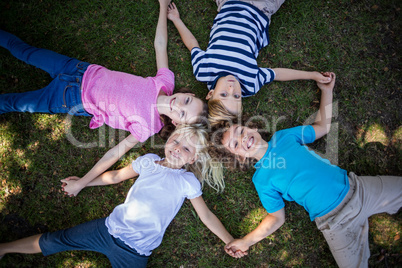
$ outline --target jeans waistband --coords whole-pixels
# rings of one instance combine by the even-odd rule
[[[83,75],[88,67],[88,66],[92,64],[85,62],[80,61],[82,62],[77,63],[76,67],[77,67],[79,73],[81,73]]]
[[[81,90],[81,86],[82,80],[83,75],[90,64],[85,62],[80,62],[76,64],[77,71],[73,74],[67,74],[61,73],[58,75],[58,79],[62,81],[68,82],[69,86],[78,86]]]

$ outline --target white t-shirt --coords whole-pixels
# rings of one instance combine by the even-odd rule
[[[148,154],[136,159],[132,164],[133,170],[139,174],[139,176],[129,191],[124,203],[116,207],[106,220],[106,225],[111,235],[124,241],[127,245],[135,249],[138,253],[149,256],[155,248],[159,246],[161,242],[166,229],[181,207],[185,198],[192,199],[202,195],[201,187],[200,183],[194,174],[183,169],[173,169],[165,167],[154,162],[162,159],[154,154]]]

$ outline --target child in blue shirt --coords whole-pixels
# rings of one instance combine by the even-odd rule
[[[210,117],[217,120],[235,116],[241,114],[241,97],[247,97],[255,95],[263,85],[276,81],[286,81],[304,79],[312,79],[321,83],[329,83],[331,79],[318,72],[301,71],[282,68],[262,68],[257,65],[257,58],[260,50],[269,44],[268,28],[270,20],[263,12],[253,5],[242,1],[226,1],[214,20],[214,24],[211,30],[209,44],[205,51],[201,50],[196,39],[182,21],[174,3],[169,6],[168,17],[175,25],[184,43],[191,53],[193,72],[197,80],[206,83],[209,91],[206,97],[209,101]],[[216,111],[220,106],[220,112]]]
[[[285,218],[285,204],[283,200],[294,201],[303,206],[324,236],[339,267],[367,267],[370,254],[368,239],[368,217],[374,214],[385,212],[392,214],[398,211],[402,203],[402,177],[388,176],[358,176],[353,173],[349,173],[325,160],[307,148],[305,144],[311,143],[327,134],[330,127],[332,115],[332,93],[336,75],[332,73],[323,74],[331,77],[331,83],[327,84],[317,83],[322,92],[319,112],[313,125],[295,127],[276,132],[269,142],[263,140],[257,130],[237,124],[222,123],[221,134],[215,137],[215,142],[223,145],[225,151],[235,156],[237,160],[242,161],[253,159],[258,161],[255,165],[256,171],[252,179],[262,203],[269,214],[265,217],[257,228],[242,238],[234,241],[225,246],[226,250],[234,251],[238,250],[247,251],[250,246],[258,242],[274,232],[283,225]]]

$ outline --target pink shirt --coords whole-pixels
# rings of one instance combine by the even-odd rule
[[[173,72],[166,68],[159,69],[155,77],[141,77],[126,73],[109,70],[105,67],[93,64],[88,67],[84,74],[82,84],[82,100],[84,108],[87,112],[93,115],[90,125],[91,129],[97,128],[105,124],[117,129],[121,129],[129,131],[138,141],[142,142],[146,140],[151,136],[160,131],[163,125],[156,107],[156,103],[158,95],[161,89],[168,95],[172,95],[174,87],[174,76]]]

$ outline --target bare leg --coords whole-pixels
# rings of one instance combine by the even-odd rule
[[[42,253],[41,249],[39,245],[39,240],[42,235],[42,234],[32,236],[7,243],[1,243],[0,246],[0,256],[1,256],[8,253],[23,253],[27,254]]]

